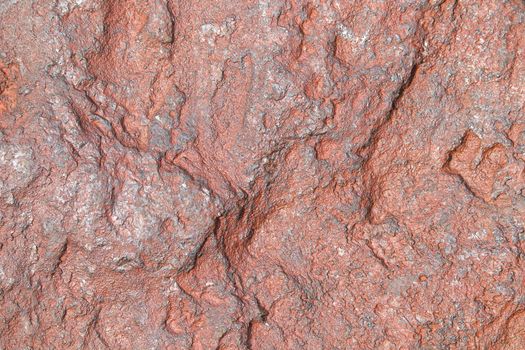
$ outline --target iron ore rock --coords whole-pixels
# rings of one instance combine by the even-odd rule
[[[519,0],[0,0],[0,350],[58,349],[327,350],[342,349],[472,349],[525,350],[525,2]]]

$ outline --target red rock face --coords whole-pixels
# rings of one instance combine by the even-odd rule
[[[525,6],[523,1],[441,0],[374,1],[370,0],[201,0],[1,0],[0,5],[0,349],[384,349],[525,349]]]

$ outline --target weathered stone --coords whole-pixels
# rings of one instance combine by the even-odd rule
[[[0,0],[0,349],[525,349],[525,108],[525,6],[523,1],[441,0],[374,1],[370,0],[202,0]]]

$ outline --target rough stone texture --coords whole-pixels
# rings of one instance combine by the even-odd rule
[[[0,349],[313,349],[525,349],[525,3],[515,0],[0,0]]]

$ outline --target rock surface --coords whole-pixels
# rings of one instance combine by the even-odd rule
[[[525,349],[525,3],[520,0],[270,0],[0,0],[0,349],[307,349]]]

